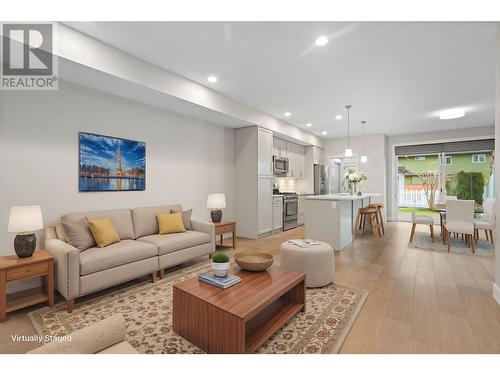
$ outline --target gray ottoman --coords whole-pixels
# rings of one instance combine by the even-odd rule
[[[285,242],[281,244],[280,253],[280,266],[287,269],[305,273],[306,275],[306,287],[320,287],[328,285],[334,281],[334,255],[332,247],[328,244],[320,241],[319,244],[305,248],[296,245],[291,243]]]

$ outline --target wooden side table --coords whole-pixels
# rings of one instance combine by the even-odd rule
[[[25,258],[18,258],[17,255],[0,257],[0,322],[5,321],[7,313],[16,310],[42,302],[47,302],[51,308],[54,303],[54,287],[53,264],[53,258],[47,251],[39,249],[31,257]],[[29,279],[42,276],[42,286],[7,295],[6,287],[9,281],[25,280]]]
[[[222,221],[218,223],[214,223],[215,227],[215,236],[220,235],[220,244],[222,247],[223,243],[223,234],[228,233],[232,233],[232,241],[233,241],[232,245],[233,249],[235,249],[236,239],[236,222],[232,221]]]

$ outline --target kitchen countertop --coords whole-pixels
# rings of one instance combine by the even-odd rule
[[[338,201],[352,201],[380,196],[383,194],[377,193],[364,193],[361,195],[353,195],[349,193],[339,193],[339,194],[317,195],[311,196],[307,196],[306,199],[309,200],[317,200]]]

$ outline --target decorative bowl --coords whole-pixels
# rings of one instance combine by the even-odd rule
[[[234,255],[235,262],[237,263],[239,267],[245,270],[257,272],[266,270],[268,268],[273,264],[274,260],[273,255],[265,253],[259,253],[241,252]]]

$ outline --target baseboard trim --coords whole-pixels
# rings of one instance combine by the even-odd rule
[[[500,306],[500,288],[494,281],[493,283],[493,297]]]

